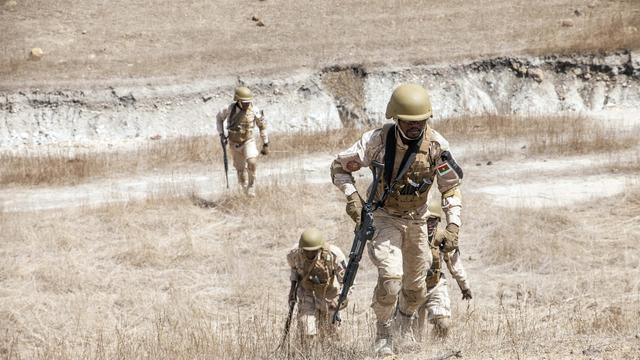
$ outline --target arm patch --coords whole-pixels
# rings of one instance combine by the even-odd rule
[[[437,169],[441,177],[448,172],[452,170],[455,171],[459,178],[463,180],[463,172],[461,168],[457,163],[449,151],[444,151],[441,155],[441,159],[443,160],[443,164],[439,165]]]

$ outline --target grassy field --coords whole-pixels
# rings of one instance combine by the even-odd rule
[[[259,188],[257,198],[248,199],[233,193],[207,200],[166,189],[146,201],[28,213],[0,213],[0,356],[7,359],[49,358],[174,358],[178,359],[211,358],[246,359],[260,358],[339,359],[368,358],[373,335],[373,313],[368,309],[377,273],[365,256],[342,329],[342,342],[321,345],[310,353],[300,351],[294,331],[288,352],[273,352],[279,340],[287,308],[288,274],[285,255],[305,227],[316,226],[344,250],[350,249],[353,225],[344,212],[344,197],[328,183],[312,184],[281,178]],[[637,162],[626,162],[630,181],[622,194],[606,198],[587,198],[571,205],[541,208],[498,206],[475,188],[504,181],[495,173],[500,166],[467,167],[461,240],[464,260],[475,296],[470,303],[461,302],[459,289],[450,284],[454,325],[449,339],[441,341],[428,336],[421,349],[402,358],[425,359],[460,351],[468,359],[506,358],[523,359],[592,357],[610,359],[636,359],[640,354],[640,225],[640,187],[633,177],[638,172]],[[504,134],[504,139],[465,155],[469,159],[500,154],[520,141],[525,141],[524,156],[549,158],[578,153],[596,157],[605,151],[610,155],[634,145],[628,134],[616,134],[593,127],[589,121],[484,117],[463,120],[451,119],[436,125],[453,143],[486,142],[491,133]],[[138,151],[122,171],[141,171],[153,164],[153,159],[170,154],[173,160],[156,166],[208,161],[215,155],[202,157],[202,148],[214,155],[212,139],[180,139],[169,150],[160,148]],[[312,153],[334,151],[351,143],[358,133],[354,131],[326,134],[317,142],[301,134],[277,142]],[[610,165],[581,169],[585,173],[602,175],[604,187],[608,175],[617,171]],[[95,176],[112,171],[107,166],[118,154],[98,155],[112,160],[94,163]],[[552,180],[575,175],[560,168],[543,173]],[[524,169],[508,181],[527,182],[531,174]],[[270,166],[291,155],[285,147]],[[64,160],[50,166],[63,169]]]

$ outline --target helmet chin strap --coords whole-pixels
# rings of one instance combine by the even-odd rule
[[[419,139],[423,136],[424,132],[424,127],[422,130],[419,135],[414,138],[411,138],[407,136],[401,128],[400,125],[397,125],[396,128],[397,132],[398,130],[402,138],[409,141],[413,141]]]

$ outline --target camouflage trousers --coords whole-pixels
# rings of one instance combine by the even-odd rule
[[[430,323],[434,323],[436,319],[445,317],[450,319],[451,315],[451,305],[447,283],[447,280],[443,277],[441,277],[438,283],[432,288],[428,289],[427,294],[427,298],[424,304],[418,309],[418,318],[415,324],[414,333],[418,335],[418,338],[422,338],[422,334],[426,325],[427,319]]]
[[[309,291],[299,288],[298,291],[298,309],[297,313],[298,327],[301,336],[307,337],[319,335],[321,337],[332,336],[337,336],[338,332],[338,323],[332,325],[331,318],[333,311],[329,306],[328,300],[316,297]],[[337,295],[335,299],[337,302]]]
[[[255,138],[251,138],[243,143],[236,143],[229,140],[229,150],[230,148],[234,167],[236,169],[238,177],[238,182],[243,186],[253,186],[255,181],[256,173],[255,158],[257,158],[259,154],[256,143]]]
[[[406,219],[390,215],[380,209],[374,212],[374,220],[376,231],[372,240],[368,244],[368,251],[371,260],[378,270],[378,279],[373,296],[372,306],[379,324],[389,324],[393,318],[397,304],[399,311],[407,315],[411,315],[426,301],[426,274],[432,263],[432,256],[428,240],[428,232],[426,219]]]

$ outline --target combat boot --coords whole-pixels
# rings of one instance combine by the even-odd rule
[[[398,335],[397,343],[396,346],[398,350],[403,352],[416,350],[418,346],[413,332],[413,328],[414,316],[405,314],[400,311],[398,311],[395,318],[395,329]]]
[[[377,357],[384,357],[393,355],[393,348],[391,330],[391,323],[376,323],[376,337],[373,348],[374,355]]]
[[[246,189],[246,195],[249,197],[255,197],[256,195],[255,187],[253,186],[248,186]]]

